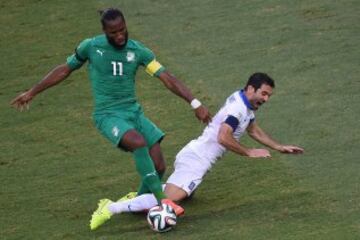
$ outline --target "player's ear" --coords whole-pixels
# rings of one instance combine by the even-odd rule
[[[251,94],[255,92],[255,88],[251,85],[248,85],[246,90],[248,93],[252,93]]]

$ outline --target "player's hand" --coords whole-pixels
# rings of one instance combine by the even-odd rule
[[[16,97],[16,98],[11,101],[11,105],[21,111],[25,109],[28,110],[29,108],[29,104],[31,100],[32,100],[34,96],[32,94],[30,90],[25,92],[24,92]]]
[[[211,115],[208,110],[205,106],[201,105],[201,106],[195,109],[195,114],[198,119],[204,123],[208,124],[211,120],[212,119]]]
[[[280,152],[285,153],[296,154],[300,154],[304,152],[304,149],[300,147],[292,145],[282,145],[280,149],[279,150]]]
[[[248,157],[255,158],[267,158],[271,157],[271,156],[270,152],[266,149],[249,149],[248,152]]]

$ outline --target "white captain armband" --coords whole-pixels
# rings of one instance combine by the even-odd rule
[[[233,131],[234,132],[238,126],[239,124],[239,120],[235,117],[231,115],[229,115],[225,121],[225,123],[232,127]]]

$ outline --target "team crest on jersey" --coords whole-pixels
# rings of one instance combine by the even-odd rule
[[[129,52],[128,50],[127,55],[126,57],[128,62],[133,62],[135,59],[135,53],[130,51]]]
[[[119,133],[119,130],[117,126],[115,126],[114,128],[113,126],[112,133],[115,137],[118,137]]]

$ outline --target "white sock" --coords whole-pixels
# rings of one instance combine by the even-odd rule
[[[157,205],[159,205],[158,204],[157,200],[153,194],[143,194],[141,195],[136,197],[132,199],[120,202],[115,202],[111,204],[110,204],[108,208],[111,213],[115,214],[125,212],[138,212],[145,211]]]
[[[108,207],[108,210],[113,214],[118,214],[122,212],[124,212],[127,210],[128,206],[128,203],[132,200],[128,200],[120,202],[115,202],[111,203]]]

